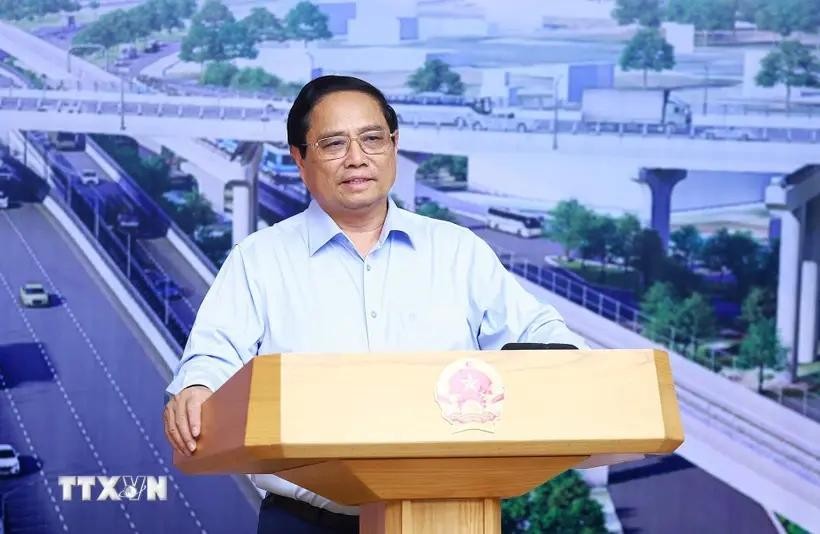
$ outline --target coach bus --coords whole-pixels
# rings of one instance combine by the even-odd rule
[[[542,218],[537,216],[525,214],[512,210],[504,208],[496,208],[492,207],[488,209],[487,222],[489,228],[527,238],[539,237],[543,234],[542,225]]]
[[[48,137],[51,142],[57,150],[66,151],[80,151],[85,150],[85,137],[82,133],[66,132],[49,132]]]

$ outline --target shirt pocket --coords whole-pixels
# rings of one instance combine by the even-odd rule
[[[436,351],[441,350],[471,350],[476,348],[466,311],[462,308],[454,305],[438,305],[405,312],[403,322],[407,342],[405,346],[410,350]]]

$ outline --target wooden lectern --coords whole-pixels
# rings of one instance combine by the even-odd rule
[[[204,403],[198,449],[190,458],[175,453],[174,464],[185,473],[272,473],[343,505],[361,505],[360,534],[501,534],[500,500],[524,493],[596,454],[670,454],[684,441],[667,353],[656,350],[573,350],[541,351],[518,350],[426,353],[288,354],[255,357]]]

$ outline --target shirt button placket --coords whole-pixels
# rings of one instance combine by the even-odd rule
[[[367,300],[367,304],[369,308],[369,303],[373,303],[373,296],[369,290],[366,290]],[[378,315],[375,309],[371,308],[369,313],[370,319],[375,319]],[[372,265],[368,261],[365,265],[365,269],[366,273],[372,271]],[[372,287],[366,276],[365,281],[365,287]]]
[[[371,305],[379,299],[372,293],[374,286],[368,275],[372,270],[372,264],[367,260],[365,260],[364,269],[364,274],[365,274],[363,282],[364,292],[364,303],[367,316],[368,316],[367,321],[369,323],[378,317],[378,313]],[[373,346],[375,332],[370,325],[367,329],[368,345]]]

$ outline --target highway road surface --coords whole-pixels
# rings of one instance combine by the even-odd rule
[[[171,454],[162,429],[163,390],[169,378],[147,342],[64,231],[39,204],[26,204],[0,212],[0,327],[0,443],[12,443],[22,455],[23,473],[16,477],[0,478],[0,494],[6,497],[6,521],[10,532],[43,533],[62,532],[163,533],[229,533],[256,532],[256,504],[232,477],[185,477],[170,465]],[[168,477],[168,500],[164,502],[132,501],[81,502],[76,491],[73,501],[62,501],[57,477],[61,475],[164,475]],[[49,308],[30,309],[19,306],[18,287],[27,282],[43,282],[53,299]]]

